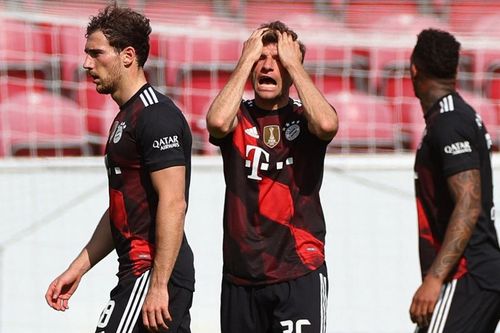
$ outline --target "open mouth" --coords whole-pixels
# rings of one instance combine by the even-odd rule
[[[259,78],[258,82],[262,85],[277,85],[277,82],[273,79],[271,77],[263,76]]]

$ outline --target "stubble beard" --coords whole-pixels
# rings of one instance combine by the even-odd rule
[[[121,74],[118,69],[117,66],[113,66],[109,72],[109,74],[105,79],[101,79],[101,83],[96,85],[96,91],[100,94],[112,94],[116,92],[117,88],[117,83],[119,80],[121,76]]]

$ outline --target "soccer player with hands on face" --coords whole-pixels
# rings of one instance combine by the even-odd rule
[[[336,111],[315,86],[303,66],[305,47],[297,38],[297,34],[280,21],[266,24],[255,30],[244,44],[241,56],[231,77],[211,105],[207,117],[207,127],[210,133],[210,142],[219,147],[222,154],[226,187],[223,223],[224,228],[223,255],[224,259],[221,304],[221,333],[286,332],[326,332],[326,312],[328,281],[324,254],[325,222],[319,195],[322,180],[326,148],[337,132],[338,122]],[[249,79],[252,83],[254,99],[243,100],[245,85]],[[300,100],[292,100],[289,95],[292,84],[297,90]]]

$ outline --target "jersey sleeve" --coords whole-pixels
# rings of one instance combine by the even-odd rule
[[[233,132],[232,132],[221,138],[217,138],[212,136],[211,134],[209,137],[209,142],[214,145],[219,147],[227,143],[232,141],[232,137],[234,132],[234,129]],[[241,110],[243,106],[243,100],[242,102],[238,111],[236,116],[239,123],[242,119]]]
[[[151,106],[144,110],[137,123],[137,139],[142,158],[146,168],[151,172],[174,166],[186,165],[185,149],[190,149],[190,147],[184,147],[187,141],[183,136],[190,135],[184,119],[180,111],[173,110],[167,105],[160,103]]]
[[[220,138],[216,138],[211,135],[209,137],[209,142],[214,145],[220,147],[224,142],[228,140],[228,137],[230,137],[230,134],[224,137]]]
[[[441,157],[442,163],[442,169],[445,176],[450,176],[459,172],[472,169],[477,169],[480,167],[477,135],[478,135],[476,122],[472,118],[465,117],[457,112],[452,112],[439,115],[440,119],[436,122],[434,131],[435,143]]]

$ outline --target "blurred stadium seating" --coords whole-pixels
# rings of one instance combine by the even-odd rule
[[[50,34],[43,26],[20,20],[6,19],[0,19],[0,80],[1,84],[0,93],[0,102],[20,92],[33,91],[41,91],[47,89],[50,85],[55,73],[58,64],[56,55],[52,53]]]
[[[121,4],[128,5],[146,14],[152,21],[151,52],[145,69],[149,82],[173,98],[186,115],[194,134],[194,152],[198,154],[213,154],[218,151],[209,144],[204,119],[211,101],[228,79],[241,53],[242,45],[252,30],[265,22],[280,19],[297,31],[307,48],[305,66],[312,79],[338,111],[340,118],[340,130],[329,151],[356,152],[407,152],[416,148],[423,126],[420,107],[414,96],[409,74],[409,57],[417,35],[423,28],[432,27],[449,30],[457,35],[463,47],[458,80],[458,87],[482,115],[498,148],[499,139],[500,81],[500,2],[484,0],[418,0],[408,1],[330,0],[287,1],[243,0],[191,0],[187,1],[121,0]],[[7,0],[0,3],[0,119],[2,126],[2,156],[20,155],[19,150],[13,146],[25,146],[24,155],[40,156],[40,146],[77,147],[73,154],[102,154],[109,127],[117,108],[108,96],[99,95],[83,70],[85,27],[89,16],[96,14],[107,2],[103,0],[79,1],[49,1]],[[73,109],[71,120],[81,122],[77,127],[73,122],[67,132],[50,129],[47,133],[37,128],[41,115],[58,120],[61,104]],[[11,115],[12,104],[40,95],[40,109],[28,108],[33,114]],[[68,150],[55,149],[51,153],[64,156]],[[252,98],[251,86],[247,86],[245,97]],[[17,123],[21,118],[28,123],[21,126]],[[22,135],[30,136],[27,140],[19,141]],[[292,88],[292,97],[299,97]]]
[[[393,151],[400,148],[399,131],[393,119],[394,115],[386,99],[381,97],[359,92],[347,91],[340,91],[331,96],[331,100],[335,100],[335,107],[342,123],[335,139],[330,145],[330,151],[338,151],[345,153],[367,152],[372,153]]]
[[[84,115],[80,110],[77,104],[68,98],[44,92],[18,93],[7,101],[0,104],[0,156],[76,156],[87,155],[91,152],[87,141]]]

